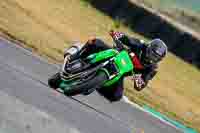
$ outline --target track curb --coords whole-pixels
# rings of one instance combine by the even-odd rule
[[[135,107],[149,114],[163,122],[175,128],[184,132],[185,133],[198,133],[195,129],[187,127],[181,123],[171,119],[157,111],[150,107],[146,105],[140,106],[135,103],[131,102],[125,95],[123,98],[126,103],[130,104]]]

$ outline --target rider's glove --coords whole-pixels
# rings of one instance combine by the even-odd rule
[[[110,35],[116,39],[118,40],[119,39],[123,37],[125,35],[121,32],[113,31],[110,31]]]
[[[133,78],[134,80],[135,88],[139,90],[143,89],[145,85],[145,83],[143,79],[142,80],[142,75],[140,74],[135,74]]]
[[[91,45],[95,44],[96,40],[96,37],[90,37],[86,43],[87,45]]]

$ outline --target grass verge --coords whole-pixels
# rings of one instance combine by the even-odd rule
[[[179,2],[171,0],[161,1],[163,0],[136,0],[139,2],[137,3],[142,3],[151,8],[153,8],[166,15],[178,22],[185,25],[190,28],[197,32],[200,32],[199,28],[200,24],[200,16],[198,12],[195,8],[198,8],[195,6],[199,4],[199,2],[197,1],[191,1],[191,4],[186,6],[186,2],[185,4],[184,0],[182,4]],[[192,7],[195,9],[189,8],[185,8],[188,7]]]
[[[132,32],[126,27],[125,27],[118,22],[114,22],[111,18],[97,11],[85,2],[78,0],[35,0],[34,1],[28,0],[2,0],[0,4],[0,31],[5,34],[21,42],[26,46],[32,48],[32,50],[40,54],[58,61],[62,61],[64,48],[69,46],[72,41],[80,40],[84,42],[91,36],[98,36],[104,40],[111,43],[111,41],[107,33],[110,29],[115,28],[115,26],[119,26],[119,30],[140,38],[143,38],[137,34]],[[180,59],[171,54],[168,54],[167,58],[160,64],[159,73],[156,77],[145,90],[139,93],[134,90],[131,81],[126,79],[126,90],[125,94],[132,100],[140,104],[147,104],[172,118],[183,122],[189,126],[198,129],[200,132],[200,106],[199,108],[200,101],[199,96],[200,98],[200,72],[192,66],[184,62]]]

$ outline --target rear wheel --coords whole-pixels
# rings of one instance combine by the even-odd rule
[[[48,84],[51,88],[56,89],[58,88],[61,80],[60,73],[57,73],[55,74],[48,79]]]
[[[88,80],[72,86],[67,90],[64,91],[65,95],[69,96],[73,96],[79,94],[84,93],[88,94],[86,93],[91,91],[88,90],[94,90],[102,86],[104,82],[108,80],[108,77],[106,73],[105,72],[101,72],[99,73],[93,77],[92,77]]]

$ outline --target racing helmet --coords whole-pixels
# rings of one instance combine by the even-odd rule
[[[150,63],[157,63],[161,61],[166,55],[168,50],[166,49],[168,49],[166,45],[162,40],[158,39],[153,39],[153,40],[149,42],[146,50],[146,54],[145,58],[147,59],[144,59]]]

